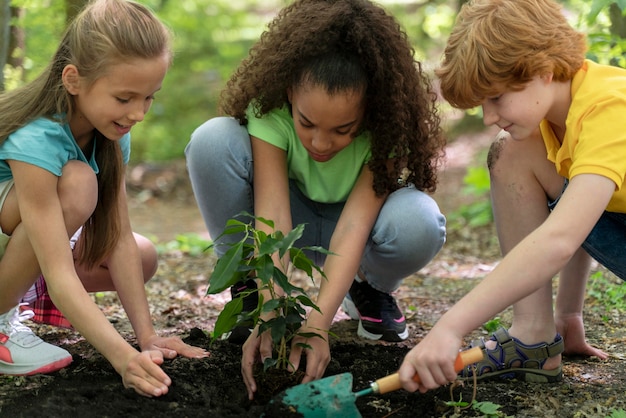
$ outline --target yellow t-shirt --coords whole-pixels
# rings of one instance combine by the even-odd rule
[[[561,145],[546,119],[541,124],[541,131],[550,161],[554,162],[558,173],[564,177],[570,179],[579,174],[596,174],[604,176],[615,182],[616,190],[606,209],[608,211],[626,213],[626,190],[623,186],[626,175],[626,70],[618,67],[601,65],[587,59],[582,68],[577,72],[572,81],[571,88],[572,101],[567,115],[565,136]]]

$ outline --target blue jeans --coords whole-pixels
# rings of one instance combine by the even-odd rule
[[[583,243],[582,248],[593,258],[623,280],[626,280],[626,214],[622,213],[604,211],[600,218]],[[550,210],[554,209],[560,197],[548,204]],[[568,180],[566,179],[564,184],[563,193],[567,187]]]
[[[445,220],[436,203],[429,195],[416,189],[411,185],[391,193],[382,207],[366,245],[359,269],[373,288],[388,293],[398,288],[405,277],[418,271],[431,261],[444,244],[446,235]],[[232,118],[218,117],[208,121],[195,130],[185,150],[189,174],[196,199],[210,236],[215,239],[223,232],[226,222],[242,211],[254,213],[253,190],[253,164],[250,140],[247,130]],[[304,196],[294,184],[290,182],[290,202],[293,225],[306,224],[302,238],[296,242],[298,246],[321,246],[328,249],[331,238],[345,202],[326,204],[313,201]],[[216,254],[221,257],[226,249],[222,244],[237,241],[242,238],[228,235],[216,243]],[[319,266],[324,262],[324,256],[315,252],[312,257]]]

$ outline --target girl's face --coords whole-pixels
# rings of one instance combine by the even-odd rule
[[[484,125],[496,125],[509,133],[513,139],[521,140],[529,136],[538,127],[540,123],[548,114],[553,102],[552,90],[550,89],[551,77],[535,76],[522,91],[505,91],[500,95],[486,99],[482,104]]]
[[[70,121],[70,127],[75,138],[80,146],[87,144],[93,137],[93,129],[97,130],[110,140],[118,140],[124,135],[129,132],[133,125],[143,120],[153,101],[155,93],[160,90],[162,82],[169,66],[169,56],[163,55],[162,57],[147,59],[138,58],[125,62],[115,64],[110,66],[104,76],[97,79],[93,84],[89,85],[79,75],[75,66],[67,66],[64,72],[64,81],[67,72],[68,77],[66,87],[75,100],[75,111]]]
[[[329,161],[343,149],[349,145],[357,134],[363,118],[364,110],[364,95],[362,91],[349,90],[331,95],[323,87],[317,86],[305,85],[288,90],[288,97],[292,107],[292,112],[296,133],[312,159],[319,162]]]

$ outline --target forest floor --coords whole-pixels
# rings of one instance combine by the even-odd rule
[[[215,261],[211,254],[185,251],[184,241],[191,233],[207,237],[188,185],[183,161],[165,167],[137,166],[129,174],[131,215],[135,229],[157,241],[161,252],[159,271],[146,287],[155,325],[162,335],[180,335],[190,344],[207,348],[212,356],[201,360],[177,359],[166,361],[163,368],[174,381],[168,394],[156,399],[144,398],[123,387],[120,378],[106,360],[75,331],[29,324],[44,340],[67,349],[73,356],[73,364],[55,374],[24,377],[0,376],[0,417],[198,417],[246,417],[273,416],[265,404],[248,401],[240,374],[240,347],[223,341],[210,341],[207,337],[220,311],[230,297],[228,293],[206,296],[207,283]],[[457,388],[444,387],[424,394],[411,394],[401,390],[385,395],[366,395],[355,400],[362,417],[465,417],[484,416],[539,417],[624,417],[620,410],[626,409],[626,371],[622,305],[609,303],[605,297],[616,278],[597,266],[604,278],[588,296],[585,317],[587,336],[591,343],[611,354],[608,360],[565,357],[563,362],[564,380],[558,384],[534,384],[518,382],[478,382],[473,407],[461,410],[459,401],[472,402],[472,384]],[[353,375],[353,391],[367,388],[371,381],[395,372],[408,350],[420,341],[440,316],[487,274],[499,261],[499,252],[493,226],[473,227],[463,224],[454,216],[462,206],[472,203],[477,197],[461,193],[466,166],[482,164],[490,134],[461,137],[451,144],[435,197],[449,220],[448,239],[444,248],[431,264],[405,281],[395,295],[405,313],[410,331],[410,339],[398,344],[365,341],[356,337],[357,324],[339,310],[331,331],[337,336],[330,341],[332,358],[326,376],[349,372]],[[134,336],[115,293],[92,295],[110,321],[134,345]],[[317,284],[303,281],[299,283],[315,296]],[[510,308],[500,315],[500,322],[507,326],[511,315]],[[477,330],[466,340],[487,335],[485,330]],[[348,415],[335,411],[327,416]],[[496,411],[487,411],[490,402]]]

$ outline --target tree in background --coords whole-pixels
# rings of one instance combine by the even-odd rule
[[[11,19],[11,11],[10,0],[0,0],[0,69],[4,69],[7,63],[9,55],[10,23]],[[0,91],[4,91],[4,72],[0,70]]]
[[[131,157],[133,161],[162,161],[182,157],[184,148],[193,129],[217,113],[217,98],[227,79],[278,9],[292,0],[137,0],[152,8],[174,31],[176,57],[148,117],[149,123],[139,125],[133,131],[133,148]],[[4,70],[0,78],[0,90],[13,88],[39,74],[49,61],[56,43],[51,40],[60,39],[67,22],[88,0],[43,1],[39,0],[0,0],[0,68]],[[396,16],[406,31],[420,61],[433,68],[437,65],[447,36],[459,9],[467,0],[415,0],[410,2],[391,0],[377,0]],[[626,8],[626,0],[561,0],[576,21],[574,25],[589,34],[591,58],[600,62],[625,65],[626,19],[623,12]],[[480,111],[475,109],[465,119],[471,121],[481,129]],[[448,111],[446,105],[442,102],[442,112]]]

